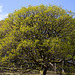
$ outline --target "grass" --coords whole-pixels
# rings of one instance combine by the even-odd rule
[[[4,72],[0,73],[0,75],[42,75],[42,73],[33,72],[32,74],[32,72],[26,73],[22,74],[24,73],[18,72]],[[52,71],[47,71],[47,75],[59,75],[61,74],[57,74]],[[75,74],[71,73],[72,74],[68,74],[64,73],[63,75],[75,75]]]

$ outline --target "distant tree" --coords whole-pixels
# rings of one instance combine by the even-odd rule
[[[22,7],[21,9],[14,12],[8,15],[8,18],[5,19],[3,24],[1,28],[0,29],[1,35],[3,35],[3,36],[0,40],[0,57],[2,65],[13,65],[17,67],[21,67],[25,69],[25,70],[29,69],[30,70],[36,69],[41,70],[43,70],[43,75],[46,75],[47,70],[50,68],[52,68],[54,71],[54,63],[58,63],[64,61],[68,59],[68,56],[71,56],[74,50],[71,45],[70,38],[71,40],[70,35],[74,29],[74,25],[75,23],[73,21],[72,14],[71,14],[65,10],[60,7],[54,6],[56,5],[50,6],[38,5],[40,6],[29,6],[28,8]]]

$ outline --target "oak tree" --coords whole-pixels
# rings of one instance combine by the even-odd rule
[[[58,63],[67,60],[70,55],[72,55],[72,54],[74,50],[72,47],[70,40],[71,39],[70,37],[71,33],[74,29],[74,26],[73,17],[69,10],[68,12],[60,7],[54,6],[56,5],[50,6],[38,5],[40,6],[30,6],[28,7],[29,8],[23,7],[19,10],[17,10],[7,16],[9,17],[5,19],[3,24],[1,28],[0,29],[0,55],[1,63],[12,66],[11,65],[18,67],[23,66],[21,67],[25,69],[26,72],[28,68],[30,70],[36,69],[39,70],[43,70],[43,75],[46,75],[47,70],[52,68],[54,71],[54,63]]]

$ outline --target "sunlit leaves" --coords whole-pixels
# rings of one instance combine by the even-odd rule
[[[65,10],[60,7],[54,6],[56,5],[50,6],[45,6],[42,4],[38,6],[29,6],[28,8],[24,7],[23,7],[19,10],[17,10],[12,13],[8,15],[8,18],[6,18],[0,28],[0,52],[1,50],[0,56],[1,62],[8,62],[15,63],[15,65],[20,65],[21,67],[21,63],[23,66],[25,62],[30,63],[28,62],[32,63],[32,62],[36,63],[36,66],[38,66],[41,68],[41,66],[43,66],[47,63],[48,64],[54,62],[52,61],[57,61],[58,63],[58,59],[61,60],[67,60],[68,58],[72,58],[74,50],[74,42],[73,43],[72,40],[73,37],[73,42],[74,40],[73,36],[71,37],[70,35],[74,35],[75,37],[74,30],[74,19],[72,18],[72,14],[71,14]],[[42,65],[40,66],[38,65]],[[13,61],[10,61],[11,60]]]

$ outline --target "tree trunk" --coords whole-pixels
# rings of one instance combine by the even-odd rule
[[[46,66],[43,71],[43,75],[46,75],[47,71],[48,68]]]
[[[64,68],[63,70],[64,65],[64,61],[62,61],[62,73],[64,73]]]
[[[56,74],[56,63],[54,63],[54,71]]]
[[[60,73],[60,75],[64,75],[64,68],[63,70],[64,65],[64,61],[62,61],[62,67]]]

